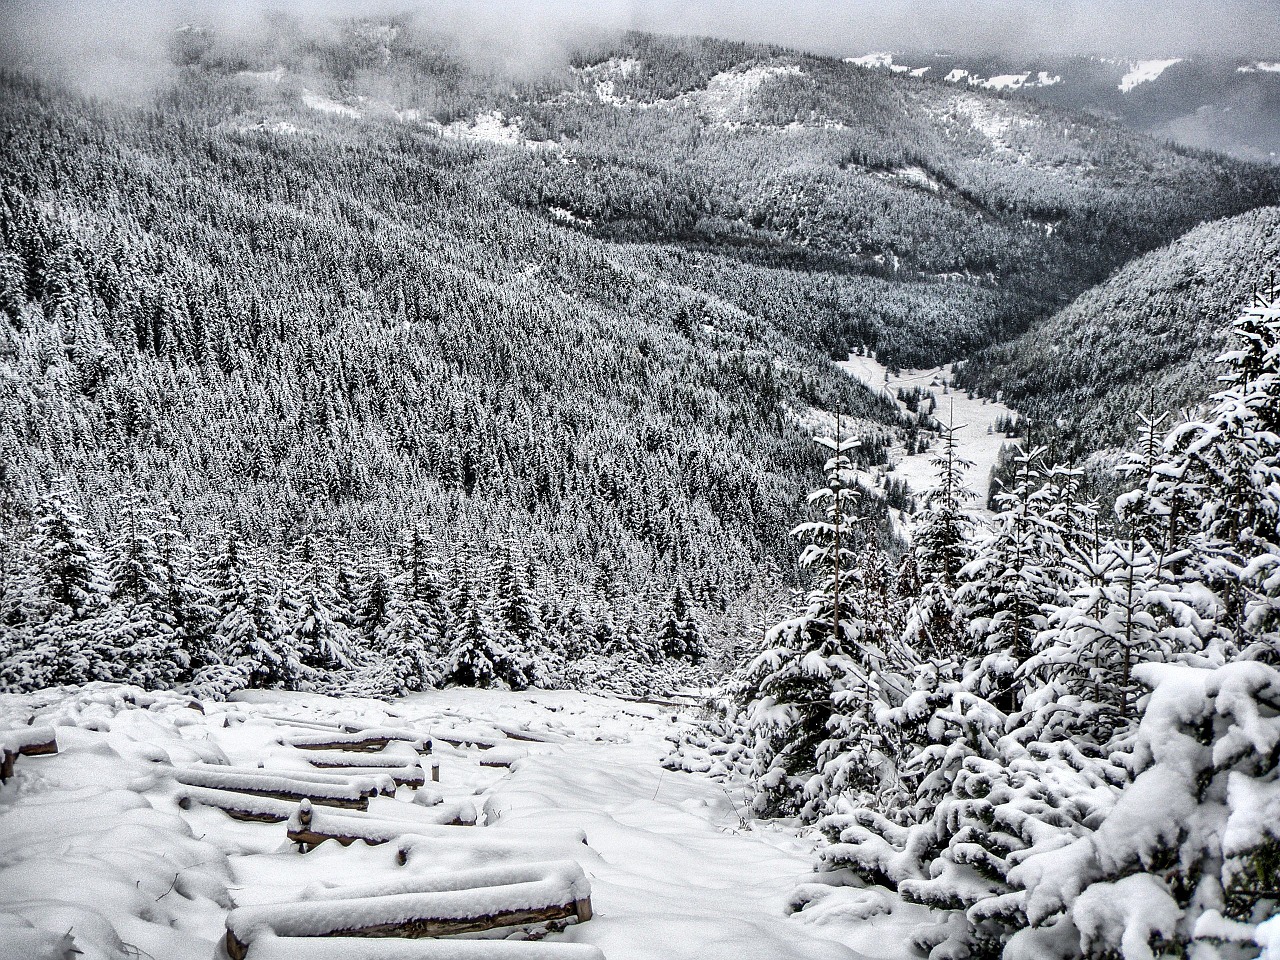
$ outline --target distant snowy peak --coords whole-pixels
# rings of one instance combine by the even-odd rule
[[[1060,83],[1062,78],[1044,71],[1038,71],[1034,76],[1029,72],[1014,74],[1003,74],[985,78],[972,73],[967,70],[957,68],[950,71],[944,78],[947,82],[962,83],[987,89],[1002,90],[1015,90],[1031,87],[1048,87]]]
[[[1015,90],[1027,87],[1047,87],[1061,82],[1061,76],[1051,75],[1046,71],[996,75],[988,78],[980,76],[967,70],[957,68],[944,75],[943,79],[948,82],[996,90]],[[845,58],[845,62],[870,69],[884,69],[897,73],[907,73],[915,77],[923,77],[932,70],[930,66],[914,67],[894,62],[894,54],[886,52],[875,52],[863,56]]]
[[[1257,61],[1251,64],[1243,65],[1237,68],[1237,73],[1255,73],[1259,72],[1274,73],[1280,73],[1280,62]]]
[[[1119,83],[1118,88],[1122,93],[1128,93],[1140,84],[1146,83],[1156,80],[1170,67],[1181,62],[1183,58],[1173,58],[1154,60],[1134,61],[1129,64],[1129,69]]]
[[[896,72],[906,72],[911,68],[907,66],[894,63],[894,54],[887,52],[874,52],[860,57],[851,57],[845,58],[845,62],[872,69],[886,69]]]

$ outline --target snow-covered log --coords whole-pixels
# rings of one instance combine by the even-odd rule
[[[394,795],[396,785],[395,778],[385,771],[397,769],[394,764],[387,765],[369,765],[346,773],[336,770],[274,769],[252,766],[233,766],[210,764],[192,767],[187,769],[222,772],[251,777],[271,776],[300,783],[314,783],[356,787],[370,797],[377,795]]]
[[[248,951],[247,960],[604,960],[604,954],[596,947],[584,944],[497,940],[419,940],[369,939],[349,937],[303,938],[268,935],[256,939]]]
[[[370,845],[386,843],[429,827],[460,827],[473,826],[478,816],[474,806],[468,800],[425,807],[415,806],[404,808],[415,812],[414,818],[381,817],[376,814],[356,815],[315,808],[309,803],[301,803],[289,816],[288,839],[309,849],[331,838],[346,847],[359,839]]]
[[[455,747],[473,747],[480,750],[490,750],[507,738],[502,733],[494,734],[460,727],[454,728],[432,727],[432,738],[449,744]]]
[[[393,758],[384,758],[377,755],[368,755],[348,754],[346,759],[358,756],[365,760],[380,761],[375,763],[352,763],[337,761],[331,762],[328,755],[321,753],[315,758],[308,758],[312,766],[327,770],[351,770],[354,774],[390,778],[396,786],[421,787],[426,781],[426,776],[420,763],[393,764]]]
[[[479,761],[481,767],[490,767],[509,768],[515,762],[528,756],[527,751],[517,748],[507,747],[486,751]]]
[[[267,772],[252,773],[235,771],[215,766],[175,769],[174,776],[178,783],[192,787],[200,787],[288,801],[309,799],[318,804],[362,810],[367,810],[369,797],[381,792],[378,779],[364,777],[349,781],[335,779],[328,782],[318,782]]]
[[[8,780],[13,776],[17,756],[36,756],[56,754],[58,750],[55,732],[52,727],[39,727],[27,726],[0,731],[0,783]]]
[[[195,786],[185,786],[178,793],[178,805],[183,809],[190,809],[193,804],[219,809],[234,819],[250,822],[277,823],[287,821],[297,808],[298,804],[279,799]]]
[[[431,738],[420,735],[414,732],[389,728],[369,728],[352,732],[316,733],[284,738],[281,742],[302,750],[338,750],[362,752],[377,752],[382,750],[391,742],[402,742],[410,744],[417,753],[426,754],[431,752]]]
[[[227,917],[226,949],[232,960],[245,960],[254,941],[265,934],[280,937],[322,937],[348,935],[363,937],[425,938],[556,922],[585,922],[592,917],[589,883],[576,863],[541,864],[539,869],[516,867],[457,872],[445,876],[409,878],[405,880],[311,893],[306,901],[235,908]]]

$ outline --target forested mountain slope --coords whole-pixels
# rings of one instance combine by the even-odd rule
[[[1053,317],[1009,343],[990,347],[962,366],[958,380],[989,395],[1001,390],[1003,399],[1034,420],[1060,427],[1085,449],[1122,445],[1132,439],[1140,414],[1150,407],[1173,414],[1203,401],[1214,389],[1215,368],[1211,361],[1227,348],[1233,312],[1249,302],[1251,295],[1280,265],[1280,208],[1268,207],[1199,227],[1172,244],[1132,262]]]
[[[893,406],[840,374],[826,359],[866,345],[899,362],[963,355],[1046,314],[1117,265],[1201,222],[1277,200],[1276,172],[1211,156],[1183,154],[1095,121],[776,49],[628,35],[519,82],[476,67],[410,22],[358,22],[315,36],[283,30],[252,45],[189,29],[174,40],[175,79],[141,107],[93,101],[9,72],[0,91],[0,308],[0,429],[5,537],[0,600],[16,685],[116,676],[149,682],[147,663],[171,663],[174,674],[235,661],[253,682],[295,684],[382,650],[401,678],[529,681],[515,660],[561,663],[594,654],[699,661],[778,596],[769,560],[789,568],[787,537],[816,462],[805,427],[838,411],[866,438],[857,457],[874,462],[891,432],[909,429]],[[131,675],[107,649],[134,650],[139,629],[158,647]],[[47,653],[76,645],[93,652],[51,669]],[[883,527],[884,504],[865,499],[866,529]]]

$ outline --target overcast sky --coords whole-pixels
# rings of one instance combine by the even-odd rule
[[[764,0],[639,0],[625,5],[642,26],[653,28],[678,24],[681,30],[782,43],[828,53],[861,53],[871,49],[952,48],[968,52],[1007,51],[1097,53],[1138,57],[1236,51],[1249,56],[1280,53],[1280,0],[879,0],[798,0],[775,2]]]
[[[630,28],[770,42],[835,55],[857,55],[872,51],[948,49],[972,53],[1095,53],[1136,59],[1211,53],[1280,60],[1280,0],[809,0],[0,0],[0,62],[52,70],[108,96],[117,88],[144,88],[164,76],[167,40],[184,21],[202,23],[224,31],[253,34],[265,10],[281,10],[319,25],[331,17],[412,10],[460,35],[477,51],[500,50],[508,63],[543,64],[562,55],[575,38],[587,32]]]

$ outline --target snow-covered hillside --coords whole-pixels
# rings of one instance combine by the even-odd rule
[[[815,840],[783,825],[743,825],[743,798],[714,780],[661,769],[667,736],[686,727],[686,717],[673,708],[562,692],[511,693],[454,689],[390,703],[255,691],[239,702],[196,704],[183,697],[102,684],[67,692],[50,691],[0,700],[0,725],[53,726],[61,750],[56,756],[19,758],[14,778],[0,788],[0,836],[6,837],[0,879],[0,956],[8,960],[58,959],[71,941],[85,960],[213,958],[230,907],[294,901],[312,886],[367,884],[513,862],[536,839],[537,859],[575,859],[589,879],[594,918],[547,940],[594,944],[611,960],[771,957],[853,960],[861,954],[836,942],[859,944],[872,957],[904,957],[896,914],[882,913],[875,923],[855,925],[827,915],[820,925],[786,915],[796,881],[812,869]],[[434,753],[420,759],[408,743],[394,742],[382,752],[354,755],[404,765],[439,763],[439,782],[371,798],[367,814],[434,836],[415,857],[413,840],[372,846],[325,842],[304,855],[286,840],[286,823],[241,822],[200,802],[209,796],[174,779],[230,777],[226,765],[278,771],[284,779],[317,775],[309,753],[281,742],[343,724],[434,732]],[[472,805],[481,825],[440,828],[438,823]],[[585,832],[587,846],[557,839]],[[412,851],[403,867],[396,856],[407,845]]]
[[[933,392],[937,404],[932,416],[943,424],[952,423],[956,428],[962,457],[974,464],[965,472],[969,489],[978,496],[978,504],[985,504],[989,488],[990,475],[998,460],[1001,449],[1010,441],[995,428],[1001,419],[1016,419],[1016,413],[1002,403],[974,396],[950,388],[952,373],[950,365],[923,370],[903,370],[894,375],[875,358],[864,356],[853,356],[838,365],[851,375],[875,389],[882,389],[906,410],[906,406],[898,397],[899,390],[920,389]],[[929,490],[935,484],[935,469],[930,462],[937,452],[931,449],[911,454],[899,445],[889,452],[891,475],[906,482],[912,492],[918,494]]]

